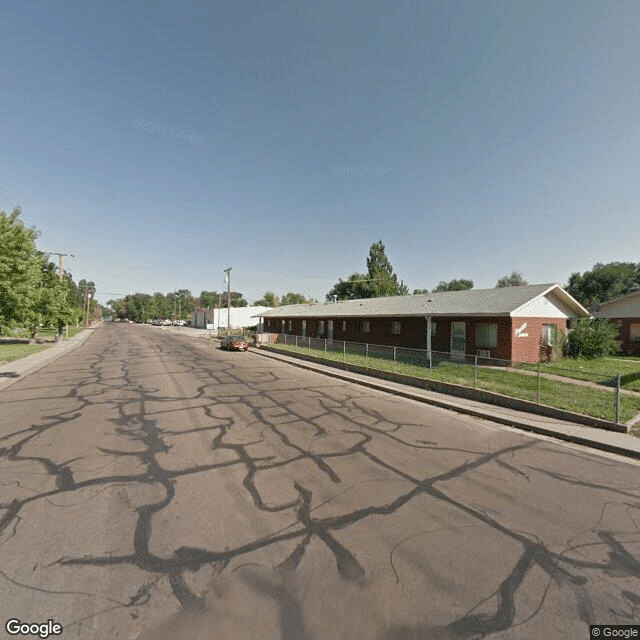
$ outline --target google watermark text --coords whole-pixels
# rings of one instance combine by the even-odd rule
[[[204,139],[200,134],[190,134],[179,128],[178,127],[147,120],[137,116],[134,116],[131,123],[137,128],[144,131],[174,138],[182,142],[187,142],[193,145],[203,145]]]

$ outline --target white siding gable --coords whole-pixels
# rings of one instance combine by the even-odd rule
[[[522,307],[511,313],[511,317],[533,317],[556,318],[572,318],[576,315],[556,297],[551,291],[547,295],[538,297],[523,305]]]

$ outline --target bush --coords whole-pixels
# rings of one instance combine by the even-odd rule
[[[580,357],[593,358],[616,354],[619,350],[620,344],[617,340],[618,329],[615,325],[604,319],[579,319],[575,328],[568,333],[566,343],[566,354],[571,357]]]

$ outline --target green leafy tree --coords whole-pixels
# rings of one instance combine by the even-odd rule
[[[220,292],[214,291],[202,291],[198,299],[196,299],[194,303],[202,308],[216,308],[220,307],[224,308],[228,306],[228,302],[227,301],[229,296],[227,291]],[[231,307],[244,307],[248,306],[248,302],[244,297],[242,293],[232,291],[230,296],[231,300]]]
[[[41,254],[41,279],[34,302],[32,322],[35,327],[32,333],[32,339],[36,337],[37,326],[41,325],[45,327],[55,328],[60,334],[65,325],[73,322],[77,316],[76,311],[69,297],[69,284],[67,279],[60,279],[53,263],[49,261],[45,254]]]
[[[289,292],[282,296],[281,301],[281,305],[304,304],[310,301],[307,297],[302,294],[298,292]]]
[[[219,306],[220,300],[220,296],[219,292],[215,291],[201,291],[200,295],[196,299],[196,306],[207,309],[215,308]]]
[[[468,279],[455,279],[448,282],[440,281],[436,288],[432,292],[445,292],[452,291],[469,290],[473,288],[474,284],[472,280]]]
[[[231,307],[248,307],[248,301],[244,297],[243,293],[231,291]],[[225,292],[223,295],[223,306],[227,305],[228,294]]]
[[[279,297],[272,291],[266,291],[262,298],[254,302],[254,305],[259,306],[275,307],[280,306],[281,302]]]
[[[326,301],[333,301],[334,297],[341,300],[401,295],[407,295],[410,291],[405,284],[394,272],[385,250],[385,246],[381,240],[370,246],[369,254],[367,258],[367,274],[357,273],[352,274],[344,281],[341,277],[326,295]]]
[[[10,215],[0,210],[0,331],[19,325],[33,325],[37,316],[35,308],[39,298],[39,290],[42,278],[42,258],[34,245],[38,234],[36,230],[26,228],[20,219],[20,210],[16,208]]]
[[[371,282],[367,274],[359,273],[352,273],[345,281],[341,278],[335,283],[330,291],[326,295],[326,301],[331,302],[335,299],[339,300],[349,300],[375,297],[375,293],[371,286]]]
[[[514,271],[510,275],[506,275],[500,278],[497,283],[495,288],[514,287],[520,286],[524,286],[528,284],[521,273]]]
[[[583,318],[578,320],[577,325],[566,335],[566,354],[571,357],[578,357],[593,358],[616,354],[619,350],[620,344],[617,340],[618,329],[616,325],[604,319]]]
[[[584,306],[594,309],[598,309],[598,304],[640,290],[640,263],[622,262],[596,263],[592,269],[581,274],[577,272],[571,274],[566,290]]]
[[[154,318],[163,319],[168,319],[172,317],[173,311],[173,302],[169,300],[165,295],[160,292],[155,292],[153,295],[153,304],[156,313]]]
[[[378,241],[370,246],[369,254],[367,261],[368,274],[371,281],[371,288],[375,293],[375,297],[381,297],[408,294],[408,289],[404,283],[398,277],[394,272],[390,262],[386,255],[385,246],[382,241]]]

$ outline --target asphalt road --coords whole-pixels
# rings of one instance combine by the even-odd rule
[[[306,371],[251,353],[222,352],[206,342],[145,326],[103,323],[83,345],[0,393],[0,593],[3,618],[38,624],[51,619],[63,626],[62,638],[196,639],[200,638],[283,639],[589,638],[588,624],[640,624],[640,466],[518,433],[492,424]]]

